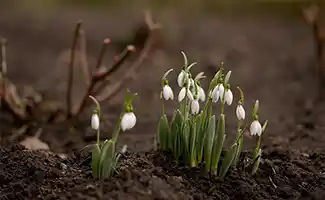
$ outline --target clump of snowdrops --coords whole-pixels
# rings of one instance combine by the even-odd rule
[[[97,143],[93,146],[92,155],[92,174],[95,179],[99,178],[99,179],[103,180],[109,178],[113,173],[116,169],[116,165],[121,155],[126,152],[127,147],[125,144],[119,153],[116,152],[116,144],[121,128],[123,132],[124,131],[131,129],[135,126],[136,122],[136,117],[133,111],[132,103],[134,99],[137,94],[131,95],[129,89],[126,94],[125,103],[124,101],[123,110],[120,116],[119,121],[116,126],[111,139],[109,140],[105,140],[102,144],[100,141],[100,103],[92,96],[88,96],[93,100],[96,105],[96,109],[95,109],[91,118],[91,128],[97,131]]]
[[[223,145],[227,135],[226,126],[226,117],[224,111],[226,106],[231,106],[233,102],[233,97],[232,88],[230,83],[231,71],[224,73],[223,63],[221,63],[221,67],[212,80],[206,94],[199,81],[205,78],[203,71],[193,78],[190,70],[196,63],[189,64],[186,55],[182,52],[184,59],[184,65],[177,79],[178,86],[181,88],[177,99],[179,103],[179,108],[174,111],[171,121],[169,122],[166,115],[164,107],[164,101],[174,100],[174,93],[168,82],[167,76],[173,69],[168,70],[162,78],[162,85],[161,98],[163,99],[162,108],[162,116],[158,125],[158,130],[159,148],[163,150],[171,150],[175,159],[184,161],[191,167],[196,167],[204,161],[205,169],[208,173],[224,178],[229,168],[237,164],[243,149],[243,135],[245,130],[244,122],[246,115],[244,107],[244,92],[238,87],[240,98],[236,107],[235,113],[238,121],[237,126],[237,137],[222,159],[222,164],[220,159],[223,149]],[[258,113],[259,107],[258,99],[253,106],[252,121],[249,127],[250,134],[253,136],[258,136],[258,141],[253,155],[252,170],[252,175],[256,172],[260,162],[262,151],[260,147],[261,139],[267,125],[267,121],[261,126]],[[212,104],[219,104],[221,113],[213,114]],[[200,111],[200,101],[205,104]]]

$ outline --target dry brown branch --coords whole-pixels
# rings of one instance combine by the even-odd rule
[[[315,4],[311,4],[308,8],[303,9],[303,15],[308,25],[309,24],[312,28],[314,41],[315,43],[315,48],[317,59],[317,71],[319,78],[319,99],[322,100],[324,96],[325,82],[325,36],[324,32],[325,28],[323,28],[320,22],[320,9],[321,5],[319,4],[313,3]]]
[[[106,101],[111,99],[118,94],[121,90],[120,90],[124,85],[127,81],[128,79],[132,79],[135,75],[138,69],[147,57],[155,41],[155,38],[153,33],[150,34],[153,34],[149,36],[148,40],[145,45],[145,46],[140,53],[139,57],[137,59],[128,69],[124,74],[126,75],[116,83],[111,86],[107,86],[105,92],[98,96],[97,97],[98,101],[101,102]]]
[[[72,93],[73,79],[74,69],[75,53],[79,36],[81,26],[82,22],[80,21],[78,22],[77,22],[74,33],[72,45],[71,50],[70,62],[69,66],[68,77],[67,94],[66,98],[67,110],[67,118],[70,118],[72,115],[72,109],[71,107],[72,103],[71,98],[72,100]]]
[[[86,38],[86,34],[84,30],[81,30],[80,33],[80,64],[82,68],[85,81],[86,85],[88,86],[90,83],[90,73],[87,59],[87,55]]]
[[[92,95],[93,91],[94,87],[95,89],[96,84],[104,80],[110,75],[116,71],[125,60],[129,57],[130,53],[130,51],[127,51],[127,52],[123,54],[123,51],[122,54],[119,58],[110,69],[105,72],[96,73],[92,76],[90,85],[88,87],[82,99],[79,107],[77,111],[74,115],[76,117],[82,112],[85,107],[87,103],[88,97],[90,95]]]

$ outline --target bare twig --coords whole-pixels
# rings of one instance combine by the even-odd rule
[[[103,73],[94,73],[96,74],[92,76],[90,85],[89,85],[85,94],[82,99],[79,107],[77,111],[74,115],[75,117],[79,115],[82,111],[86,105],[88,98],[88,96],[92,94],[93,90],[97,83],[104,80],[110,75],[117,70],[124,61],[129,57],[130,53],[128,50],[127,52],[122,55],[121,56],[113,65],[109,70]]]
[[[74,35],[71,50],[71,54],[69,68],[68,77],[67,96],[66,102],[67,106],[67,118],[70,118],[72,115],[72,110],[71,106],[72,104],[71,100],[72,96],[72,86],[73,82],[74,66],[75,52],[79,35],[82,22],[80,21],[78,22],[77,23],[75,28]]]
[[[2,96],[4,97],[6,93],[6,89],[7,73],[7,66],[6,53],[6,49],[7,41],[3,38],[1,38],[1,60],[0,77],[0,85],[1,83],[0,90],[0,99],[3,99],[1,98]],[[1,101],[0,103],[1,105]]]
[[[145,46],[142,50],[137,60],[131,65],[125,73],[125,76],[119,81],[111,87],[109,88],[109,92],[105,92],[100,96],[97,97],[98,101],[100,101],[100,102],[109,100],[118,94],[121,88],[123,87],[127,80],[133,77],[135,77],[134,76],[136,72],[143,62],[147,57],[155,41],[155,38],[153,33],[150,33],[150,35],[146,43],[145,42]]]
[[[317,59],[317,70],[319,78],[319,100],[322,100],[324,96],[325,82],[325,63],[324,59],[325,49],[324,45],[325,40],[325,36],[322,35],[322,31],[318,20],[319,20],[320,5],[316,3],[312,3],[309,7],[304,9],[303,12],[304,17],[306,21],[312,28],[313,32],[313,36],[315,44],[315,48]]]
[[[107,48],[107,45],[111,43],[111,40],[108,38],[106,38],[103,43],[102,46],[99,56],[97,60],[96,69],[97,70],[99,69],[103,61],[103,58]]]
[[[7,40],[3,38],[1,38],[1,73],[5,76],[7,73],[7,65],[6,54],[6,50]]]
[[[80,33],[80,58],[81,66],[83,71],[85,82],[87,86],[90,84],[90,75],[88,63],[87,59],[87,55],[86,38],[86,34],[84,30],[81,30]]]

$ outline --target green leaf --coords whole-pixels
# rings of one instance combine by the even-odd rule
[[[198,132],[198,139],[197,158],[197,163],[199,163],[202,161],[203,153],[203,149],[206,135],[207,129],[211,115],[211,99],[209,99],[206,104],[204,109],[200,117],[198,125],[199,125]]]
[[[259,167],[260,162],[262,153],[261,149],[259,149],[258,154],[254,161],[252,169],[252,175],[254,175],[257,171]]]
[[[233,165],[237,165],[239,159],[242,151],[243,151],[243,143],[244,139],[242,134],[240,134],[238,141],[238,149],[237,147],[236,155],[233,161]]]
[[[211,171],[215,171],[213,172],[216,173],[218,168],[218,165],[224,142],[226,137],[225,132],[225,115],[221,113],[220,118],[218,124],[218,132],[217,137],[215,137],[212,153]]]
[[[100,171],[99,167],[99,163],[101,151],[99,145],[100,144],[95,144],[92,151],[92,164],[91,162],[92,170],[92,174],[95,179],[99,178]]]
[[[116,166],[112,166],[112,162],[114,158],[115,154],[115,142],[112,140],[108,140],[110,141],[105,142],[102,148],[102,150],[100,158],[100,163],[101,175],[101,179],[105,179],[109,177],[111,175],[112,169],[112,168]]]
[[[205,167],[207,172],[211,171],[210,170],[211,164],[211,157],[213,145],[213,143],[215,135],[215,123],[216,125],[215,115],[214,115],[209,119],[209,123],[208,126],[205,140],[204,145],[204,153]]]
[[[237,143],[235,143],[227,153],[227,154],[224,159],[222,165],[220,169],[220,173],[219,174],[220,178],[224,178],[226,174],[234,159],[235,158],[238,147]]]
[[[158,126],[158,135],[159,139],[160,147],[162,150],[167,150],[169,146],[168,147],[170,133],[169,132],[169,127],[167,117],[166,115],[163,115],[160,120]]]
[[[196,119],[194,119],[194,123],[191,124],[190,137],[190,165],[191,167],[195,167],[197,166],[196,157],[197,135],[197,123],[195,121],[197,121],[197,117]]]
[[[190,163],[190,134],[191,129],[189,120],[186,120],[186,124],[185,122],[182,133],[181,138],[182,143],[180,147],[182,148],[181,151],[182,152],[184,152],[180,154],[184,155],[184,160],[185,158],[187,162]]]
[[[181,152],[181,147],[182,143],[181,138],[183,122],[183,117],[180,111],[178,110],[176,111],[175,112],[175,116],[171,126],[171,141],[172,151],[176,159],[179,159]]]

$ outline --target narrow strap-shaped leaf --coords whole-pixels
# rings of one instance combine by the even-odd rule
[[[101,154],[100,161],[101,175],[101,179],[105,179],[109,177],[111,173],[112,169],[112,162],[114,158],[115,154],[115,142],[111,140],[107,141],[109,142],[104,143]]]
[[[213,145],[213,143],[215,135],[215,126],[216,122],[215,119],[215,115],[213,115],[209,120],[209,122],[206,135],[204,146],[204,153],[205,167],[208,173],[210,171],[211,163],[211,157]]]
[[[182,133],[182,142],[183,142],[181,146],[183,149],[181,151],[185,158],[188,163],[190,162],[190,136],[191,138],[190,133],[191,135],[190,131],[191,127],[190,126],[189,120],[187,120],[187,121],[184,125]]]
[[[171,141],[173,145],[172,147],[172,151],[176,159],[179,159],[180,154],[181,150],[181,148],[180,146],[182,145],[181,136],[182,131],[183,117],[180,111],[178,109],[175,114],[175,117],[172,123],[172,128],[171,133],[172,137],[172,141]]]
[[[238,140],[238,147],[236,153],[236,155],[233,161],[232,165],[235,165],[233,166],[237,165],[238,162],[240,158],[241,152],[242,154],[244,143],[243,145],[244,141],[243,134],[239,133],[240,134],[239,136],[240,138]]]
[[[162,150],[166,150],[168,149],[168,145],[169,137],[170,136],[168,123],[167,116],[164,114],[161,118],[158,125],[158,135],[159,139],[160,147]]]
[[[92,164],[91,162],[92,170],[92,174],[95,179],[99,178],[100,171],[99,166],[100,156],[101,152],[100,148],[98,144],[95,144],[92,151]]]
[[[254,175],[257,171],[259,167],[260,162],[262,153],[262,151],[263,150],[259,149],[258,154],[255,160],[254,161],[252,169],[252,175]]]
[[[223,161],[220,169],[219,176],[220,178],[224,178],[228,170],[232,163],[234,158],[235,158],[238,147],[237,143],[235,143],[227,153]]]
[[[214,143],[212,153],[211,171],[214,171],[214,173],[217,173],[218,165],[224,142],[226,137],[225,132],[225,115],[221,114],[220,117],[218,124],[219,124],[217,136],[214,141]]]
[[[196,167],[197,166],[196,157],[197,135],[197,125],[195,121],[197,121],[195,118],[194,121],[191,125],[190,134],[190,154],[189,152],[190,160],[189,158],[190,162],[190,166],[192,167]]]

